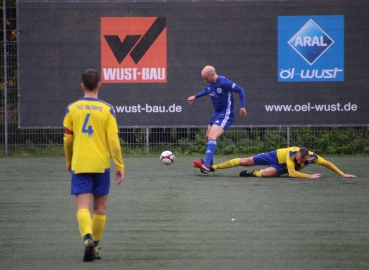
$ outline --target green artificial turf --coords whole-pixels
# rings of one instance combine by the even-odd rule
[[[30,157],[0,158],[0,269],[181,269],[369,269],[369,196],[368,157],[324,157],[347,173],[357,174],[358,178],[352,179],[340,177],[328,169],[317,165],[312,165],[302,171],[311,173],[320,172],[323,176],[319,179],[298,179],[285,176],[277,178],[239,178],[238,173],[245,168],[239,167],[203,175],[192,166],[193,160],[200,157],[176,157],[175,164],[168,166],[160,164],[159,157],[125,157],[125,181],[117,187],[112,175],[111,190],[107,207],[107,220],[103,237],[100,243],[102,260],[89,263],[82,263],[84,245],[78,230],[74,197],[70,195],[70,176],[66,169],[64,158]],[[216,162],[224,161],[235,157],[216,156]]]

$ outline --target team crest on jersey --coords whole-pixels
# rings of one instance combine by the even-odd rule
[[[222,91],[222,88],[217,88],[217,92],[219,93],[222,93],[223,89]]]

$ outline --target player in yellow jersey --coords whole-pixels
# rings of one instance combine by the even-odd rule
[[[118,135],[118,129],[113,106],[104,102],[98,98],[98,93],[101,87],[100,75],[96,70],[88,69],[82,75],[82,81],[81,86],[84,92],[84,97],[77,101],[68,105],[63,123],[64,129],[64,147],[67,168],[71,175],[71,194],[75,195],[77,207],[77,213],[76,215],[81,235],[84,240],[85,246],[83,261],[92,261],[101,258],[98,252],[98,245],[104,230],[106,219],[106,204],[110,187],[110,156],[114,160],[116,167],[115,177],[117,186],[123,181],[124,175],[124,167]],[[93,214],[91,218],[90,207],[91,196],[93,203]]]
[[[247,171],[247,170],[240,172],[240,177],[248,177],[252,176],[259,177],[276,177],[288,173],[290,177],[307,178],[321,178],[321,173],[309,174],[301,173],[299,171],[310,164],[316,164],[321,165],[330,169],[339,175],[346,178],[353,178],[357,176],[345,173],[341,171],[332,163],[312,152],[305,147],[290,147],[288,148],[283,148],[268,152],[245,158],[237,158],[212,166],[211,171],[230,168],[238,166],[244,166],[267,165],[267,168],[259,170]]]

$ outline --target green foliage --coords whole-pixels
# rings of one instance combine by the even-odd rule
[[[291,136],[290,143],[291,146],[298,146],[302,147],[302,146],[306,147],[310,149],[316,148],[316,143],[319,136],[321,134],[319,130],[312,129],[306,128],[299,128],[292,134],[295,136]]]
[[[276,133],[268,133],[266,134],[265,135],[265,148],[269,150],[266,151],[270,151],[274,149],[282,148],[287,147],[286,134]]]
[[[359,153],[363,153],[366,148],[368,148],[368,142],[365,134],[361,134],[356,132],[352,128],[340,129],[336,128],[332,128],[330,132],[322,135],[317,141],[319,142],[320,150],[325,153],[332,154],[350,154],[350,155]]]
[[[55,156],[55,157],[59,156],[64,156],[64,150],[62,145],[54,144],[50,142],[50,143],[45,145],[35,144],[28,140],[24,145],[10,146],[9,149],[9,156],[22,156],[26,157],[33,156]],[[2,144],[2,146],[0,149],[0,156],[5,156],[5,148]]]
[[[281,134],[267,133],[267,132],[263,134],[264,138],[264,142],[259,134],[259,130],[256,130],[255,133],[246,131],[244,132],[228,132],[228,131],[218,138],[217,143],[217,155],[242,155],[258,153],[272,150],[273,149],[282,147],[286,147],[287,144],[285,136],[285,133]],[[204,134],[197,134],[194,141],[192,142],[188,139],[182,139],[178,141],[182,146],[181,153],[188,155],[197,154],[203,155],[206,150],[206,142]]]
[[[329,128],[292,128],[289,130],[290,134],[290,146],[305,146],[312,151],[322,155],[326,154],[339,155],[352,155],[369,154],[369,146],[368,133],[366,127],[358,128]],[[146,134],[145,129],[132,132],[133,135],[125,140],[120,137],[120,143],[122,150],[123,156],[135,156],[158,155],[165,150],[171,150],[177,155],[198,155],[203,156],[206,150],[205,129],[200,129],[192,136],[179,135],[171,129],[169,138],[160,133],[155,133],[156,137],[148,146],[146,142]],[[258,129],[230,129],[217,139],[217,155],[249,156],[279,148],[288,147],[287,136],[287,129],[276,130],[275,128],[262,128]],[[12,131],[8,136],[8,155],[13,156],[64,156],[62,141],[63,134],[61,129],[39,130],[21,130],[17,128],[15,122],[8,125]],[[0,132],[0,156],[5,156],[5,146],[3,143],[5,140],[4,132]],[[4,126],[0,124],[0,130],[4,131]]]
[[[120,142],[121,150],[123,155],[127,155],[136,156],[145,155],[145,149],[144,149],[141,147],[135,147],[126,142],[121,138],[119,138]]]
[[[185,154],[186,155],[198,154],[202,153],[201,154],[205,153],[206,147],[205,133],[199,133],[195,135],[195,138],[193,142],[188,138],[178,140],[178,142],[181,147],[181,152]]]

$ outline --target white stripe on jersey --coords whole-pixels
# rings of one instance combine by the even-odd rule
[[[220,126],[220,127],[224,128],[224,127],[229,119],[229,116],[231,112],[231,101],[232,93],[230,92],[228,92],[228,103],[226,111],[225,117],[222,122]]]

